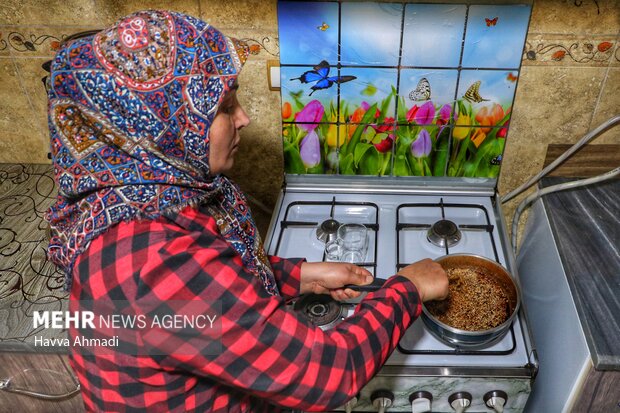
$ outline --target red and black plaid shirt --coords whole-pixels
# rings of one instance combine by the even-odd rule
[[[71,300],[126,300],[150,298],[156,300],[219,300],[222,304],[221,324],[223,336],[235,338],[216,355],[193,355],[137,356],[115,352],[92,356],[72,351],[70,360],[82,386],[82,394],[87,411],[99,412],[272,412],[280,410],[274,406],[312,411],[329,410],[342,405],[352,397],[372,378],[394,349],[405,331],[420,313],[421,305],[414,284],[400,276],[391,277],[382,289],[368,295],[357,307],[355,314],[327,332],[313,326],[294,312],[286,302],[299,294],[301,260],[270,257],[281,296],[269,296],[258,278],[245,270],[240,257],[220,235],[215,220],[200,210],[188,207],[179,213],[153,220],[122,223],[95,239],[77,261]]]

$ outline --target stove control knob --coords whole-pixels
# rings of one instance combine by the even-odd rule
[[[507,401],[508,396],[504,391],[498,390],[493,390],[495,391],[490,391],[486,393],[483,397],[485,404],[490,408],[494,409],[497,413],[501,413],[504,411],[504,407]]]
[[[431,393],[427,391],[418,391],[413,393],[409,396],[409,400],[411,404],[412,409],[412,413],[422,413],[431,411],[431,404],[433,397]]]
[[[450,405],[455,411],[457,413],[461,413],[465,411],[471,404],[472,399],[472,395],[467,392],[457,392],[449,396],[448,401]]]
[[[372,405],[376,408],[378,413],[385,413],[386,409],[391,406],[394,400],[394,395],[391,391],[387,390],[380,389],[373,392],[370,398]]]
[[[353,408],[357,405],[359,398],[359,394],[350,399],[344,406],[343,406],[346,413],[351,413]]]

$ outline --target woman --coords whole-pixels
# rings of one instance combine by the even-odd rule
[[[383,364],[409,326],[419,314],[421,300],[441,298],[447,294],[447,277],[438,265],[427,259],[403,269],[378,291],[367,295],[352,316],[328,332],[306,323],[285,302],[306,292],[327,293],[340,300],[360,295],[342,286],[371,282],[371,273],[355,265],[340,263],[309,263],[302,259],[267,258],[244,197],[239,188],[223,174],[231,169],[240,139],[239,131],[250,122],[236,98],[237,76],[247,56],[247,46],[190,16],[164,11],[144,11],[129,16],[99,34],[72,41],[58,51],[50,77],[49,108],[52,154],[60,196],[48,213],[53,233],[49,249],[50,258],[64,270],[72,304],[83,301],[140,300],[218,302],[221,306],[221,333],[224,346],[219,353],[186,355],[173,351],[154,356],[113,353],[85,355],[73,347],[70,360],[81,384],[87,411],[212,412],[274,412],[277,406],[308,410],[325,410],[342,405],[363,387]]]

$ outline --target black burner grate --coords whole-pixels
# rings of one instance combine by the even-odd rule
[[[375,222],[355,222],[365,225],[368,229],[374,233],[374,246],[373,258],[371,262],[355,263],[359,266],[368,268],[372,268],[372,273],[376,275],[379,223],[379,208],[375,203],[367,202],[359,202],[337,201],[335,195],[331,201],[316,202],[310,201],[298,201],[288,204],[284,218],[280,223],[280,230],[275,251],[275,256],[279,253],[284,232],[290,228],[301,227],[317,227],[321,222],[294,220],[288,220],[291,213],[291,209],[298,206],[317,206],[326,205],[331,206],[329,217],[325,217],[325,219],[334,219],[334,213],[336,206],[360,206],[372,208],[374,210]],[[323,252],[323,262],[327,256]]]
[[[442,220],[449,220],[445,213],[445,208],[459,208],[478,209],[484,212],[486,224],[478,225],[458,225],[459,229],[464,232],[469,231],[484,231],[489,235],[490,245],[492,245],[495,261],[501,264],[493,234],[494,227],[491,223],[487,209],[483,205],[473,204],[451,203],[444,203],[442,197],[439,203],[420,203],[400,204],[396,211],[397,271],[410,264],[401,262],[400,251],[400,231],[411,229],[430,229],[433,225],[410,222],[401,222],[399,213],[402,208],[440,208]],[[421,354],[444,355],[450,354],[459,355],[505,355],[510,354],[516,350],[516,342],[514,330],[514,326],[510,326],[510,335],[512,343],[510,348],[506,350],[473,349],[457,347],[451,350],[417,350],[405,349],[399,343],[398,350],[405,354]],[[447,244],[444,246],[446,255],[450,255],[450,248]]]
[[[342,306],[328,295],[312,294],[307,294],[298,300],[294,305],[294,309],[315,326],[325,327],[335,323],[342,315]]]

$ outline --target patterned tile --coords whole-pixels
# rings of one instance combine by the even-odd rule
[[[620,34],[616,40],[616,42],[615,49],[613,53],[613,57],[610,62],[612,67],[620,67]],[[620,28],[619,31],[620,33]]]
[[[580,36],[576,35],[568,36],[529,35],[526,41],[523,59],[523,65],[543,65],[566,66],[591,66],[604,67],[613,62],[620,63],[620,55],[616,36]]]
[[[260,31],[239,29],[231,28],[233,29],[221,29],[225,34],[245,41],[249,45],[251,54],[250,59],[279,60],[280,48],[277,31],[261,30]]]
[[[43,213],[53,204],[57,190],[54,183],[51,165],[13,164],[0,164],[0,215],[3,257],[0,267],[3,273],[3,281],[0,287],[1,304],[0,311],[3,315],[3,322],[0,326],[0,340],[5,347],[13,345],[17,348],[24,348],[26,344],[33,345],[35,332],[48,338],[65,336],[59,329],[33,329],[32,318],[33,311],[44,311],[66,309],[68,293],[63,291],[64,277],[51,262],[46,259],[45,253],[48,244],[46,232],[48,226],[43,217]]]
[[[10,50],[8,46],[7,35],[8,31],[4,28],[0,28],[0,58],[6,57],[10,56]]]
[[[611,67],[607,73],[605,80],[603,84],[599,101],[594,112],[590,128],[593,129],[605,121],[616,115],[620,115],[620,67]],[[601,135],[592,143],[597,143],[620,144],[620,126],[617,126]]]
[[[134,12],[141,10],[156,10],[158,9],[175,11],[188,14],[195,17],[199,17],[200,13],[200,9],[198,0],[176,0],[172,2],[164,0],[93,0],[98,18],[99,25],[106,26],[112,24],[123,17]]]
[[[516,95],[515,104],[498,183],[499,194],[503,195],[516,188],[543,168],[548,143],[576,143],[589,129],[590,119],[598,98],[598,94],[605,77],[606,68],[526,67],[521,72],[520,84]],[[503,206],[504,214],[510,230],[513,212],[520,201],[534,189],[530,189]],[[522,234],[525,217],[523,217],[518,232]]]
[[[533,146],[528,144],[522,144],[517,141],[509,139],[506,144],[502,166],[498,182],[498,189],[500,196],[504,195],[515,189],[530,178],[536,173],[541,170],[544,163],[546,149],[546,145]],[[512,234],[512,221],[514,212],[521,201],[535,189],[531,188],[501,206],[509,234]],[[523,234],[523,228],[527,215],[521,218],[518,234]],[[510,132],[515,136],[514,131]]]
[[[3,96],[3,103],[0,107],[0,162],[14,162],[45,163],[49,162],[46,157],[48,145],[47,135],[41,128],[39,122],[32,120],[38,117],[25,91],[17,69],[17,66],[13,59],[0,59],[0,70],[3,74],[0,78],[0,96]]]
[[[45,26],[81,26],[90,24],[95,25],[101,24],[98,17],[98,13],[95,4],[95,0],[48,0],[44,2],[37,0],[5,0],[0,10],[0,24],[16,25]]]
[[[53,57],[59,46],[61,41],[70,35],[84,31],[96,29],[100,27],[90,26],[57,27],[55,26],[41,27],[25,26],[13,26],[4,30],[0,29],[0,54],[4,51],[8,54],[17,57],[45,57],[49,58]]]
[[[528,66],[523,68],[519,85],[517,90],[508,141],[516,140],[521,144],[526,144],[543,150],[548,143],[574,143],[588,131],[590,122],[606,72],[606,68],[554,67]]]
[[[277,4],[277,0],[199,0],[200,6],[200,17],[219,29],[227,33],[226,29],[237,28],[247,30],[265,29],[272,31],[277,31],[277,16],[276,12]]]
[[[620,2],[616,0],[584,0],[578,1],[556,0],[535,0],[529,30],[532,33],[578,34],[617,34],[620,17]]]
[[[15,63],[24,92],[33,109],[30,115],[31,120],[28,127],[39,130],[43,140],[43,152],[36,153],[37,163],[48,163],[47,157],[49,142],[47,115],[47,97],[46,92],[41,80],[47,73],[41,68],[41,64],[48,60],[45,58],[28,58],[26,59],[15,59]]]

